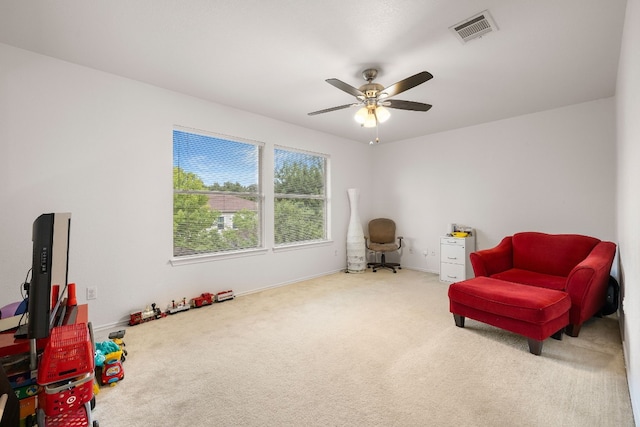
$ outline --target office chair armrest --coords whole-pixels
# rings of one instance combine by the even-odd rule
[[[403,237],[401,236],[396,237],[398,238],[399,244],[398,248],[399,250],[402,246],[402,243]]]

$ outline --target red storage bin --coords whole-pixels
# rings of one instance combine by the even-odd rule
[[[66,412],[53,417],[46,416],[45,427],[85,427],[89,426],[90,418],[87,413],[87,408],[84,406],[72,411]]]
[[[37,421],[39,426],[48,427],[76,427],[97,426],[97,421],[92,422],[90,403],[93,397],[94,369],[94,359],[93,346],[87,325],[82,323],[57,327],[52,329],[49,339],[42,354],[38,368],[37,381],[42,388],[38,396],[38,402]]]
[[[40,395],[39,407],[44,409],[45,414],[52,416],[75,410],[91,400],[93,396],[93,381],[94,377],[92,373],[84,376],[76,381],[64,382],[61,384],[49,385],[45,385],[43,391]]]
[[[59,382],[65,380],[75,378],[94,371],[94,359],[93,348],[88,331],[87,325],[83,323],[68,325],[56,327],[52,329],[50,337],[47,343],[39,365],[37,381],[39,385],[45,385]]]

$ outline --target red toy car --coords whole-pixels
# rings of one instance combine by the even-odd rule
[[[122,351],[118,351],[107,355],[101,370],[100,380],[102,385],[111,384],[124,379],[124,372],[121,360]]]

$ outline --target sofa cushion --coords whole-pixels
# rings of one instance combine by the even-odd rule
[[[553,235],[536,232],[515,233],[512,238],[513,256],[513,268],[556,276],[562,276],[567,277],[573,268],[588,256],[592,249],[601,241],[593,237],[571,234],[557,234]]]
[[[557,276],[525,270],[514,268],[490,276],[493,278],[528,285],[558,290],[565,290],[567,278],[565,277]]]
[[[567,313],[571,305],[570,298],[566,292],[507,282],[487,277],[478,277],[450,285],[448,293],[450,300],[460,304],[472,307],[477,310],[536,324],[544,324]]]

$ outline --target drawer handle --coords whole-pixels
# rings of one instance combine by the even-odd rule
[[[457,276],[455,276],[447,275],[447,277],[455,279],[457,279]]]
[[[446,257],[450,260],[455,260],[458,258],[456,257]]]

